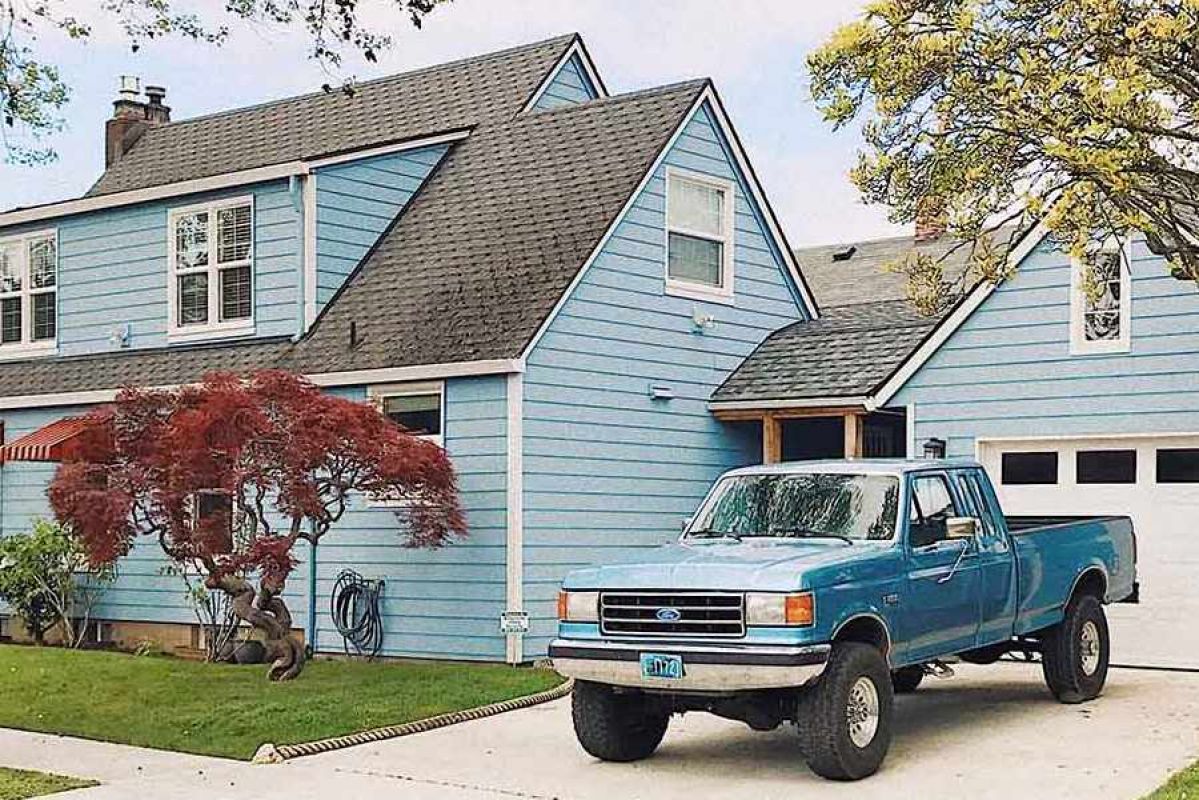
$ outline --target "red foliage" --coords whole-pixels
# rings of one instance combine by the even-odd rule
[[[372,406],[329,395],[298,376],[278,371],[263,371],[247,379],[214,372],[199,384],[169,391],[124,389],[112,405],[89,415],[89,425],[57,472],[48,492],[55,515],[79,534],[95,564],[109,563],[128,552],[138,535],[154,535],[172,559],[204,565],[211,584],[228,574],[257,572],[273,584],[281,584],[296,564],[291,552],[298,540],[318,541],[343,514],[352,495],[403,497],[396,513],[404,546],[437,548],[466,533],[453,468],[442,448],[405,433]],[[229,541],[230,513],[196,514],[197,494],[215,492],[232,497],[233,547]]]

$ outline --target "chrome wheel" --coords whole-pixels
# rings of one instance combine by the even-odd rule
[[[1079,647],[1080,657],[1080,665],[1083,672],[1087,677],[1093,676],[1099,667],[1101,651],[1101,644],[1099,630],[1095,622],[1087,620],[1081,628]]]
[[[874,683],[869,677],[861,676],[855,681],[849,692],[846,715],[850,740],[858,749],[865,749],[873,740],[879,727],[879,710],[880,706],[878,690]]]

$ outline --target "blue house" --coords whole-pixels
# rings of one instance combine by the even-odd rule
[[[333,580],[346,567],[385,581],[383,654],[522,662],[543,654],[553,629],[557,583],[574,566],[670,538],[719,472],[760,458],[762,437],[756,425],[718,419],[708,408],[713,390],[773,331],[819,313],[712,83],[704,80],[610,96],[580,38],[569,36],[360,84],[353,93],[313,94],[192,119],[172,120],[162,88],[125,86],[106,129],[107,169],[83,198],[0,214],[0,512],[0,535],[21,531],[48,512],[44,491],[74,416],[112,399],[120,386],[176,386],[214,370],[290,369],[341,395],[376,404],[393,419],[444,446],[458,473],[471,531],[466,542],[433,553],[402,549],[393,512],[362,497],[316,552],[305,552],[287,591],[297,622],[317,652],[343,648],[328,611]],[[144,542],[120,564],[120,577],[98,611],[103,638],[194,645],[198,634],[179,579],[166,575],[156,545]],[[503,612],[527,612],[528,632],[501,632]]]

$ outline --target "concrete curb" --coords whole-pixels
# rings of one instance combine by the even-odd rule
[[[315,755],[373,742],[396,738],[429,731],[468,721],[486,718],[507,712],[526,708],[565,697],[571,693],[574,681],[568,679],[557,687],[538,693],[461,711],[449,713],[398,725],[379,728],[348,735],[292,745],[276,745],[269,743],[260,746],[253,759],[254,764],[274,764],[301,757]]]

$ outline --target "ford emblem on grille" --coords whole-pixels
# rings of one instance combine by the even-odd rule
[[[678,609],[670,607],[665,607],[657,610],[655,614],[656,619],[665,622],[675,622],[680,620],[682,616],[681,612]]]

